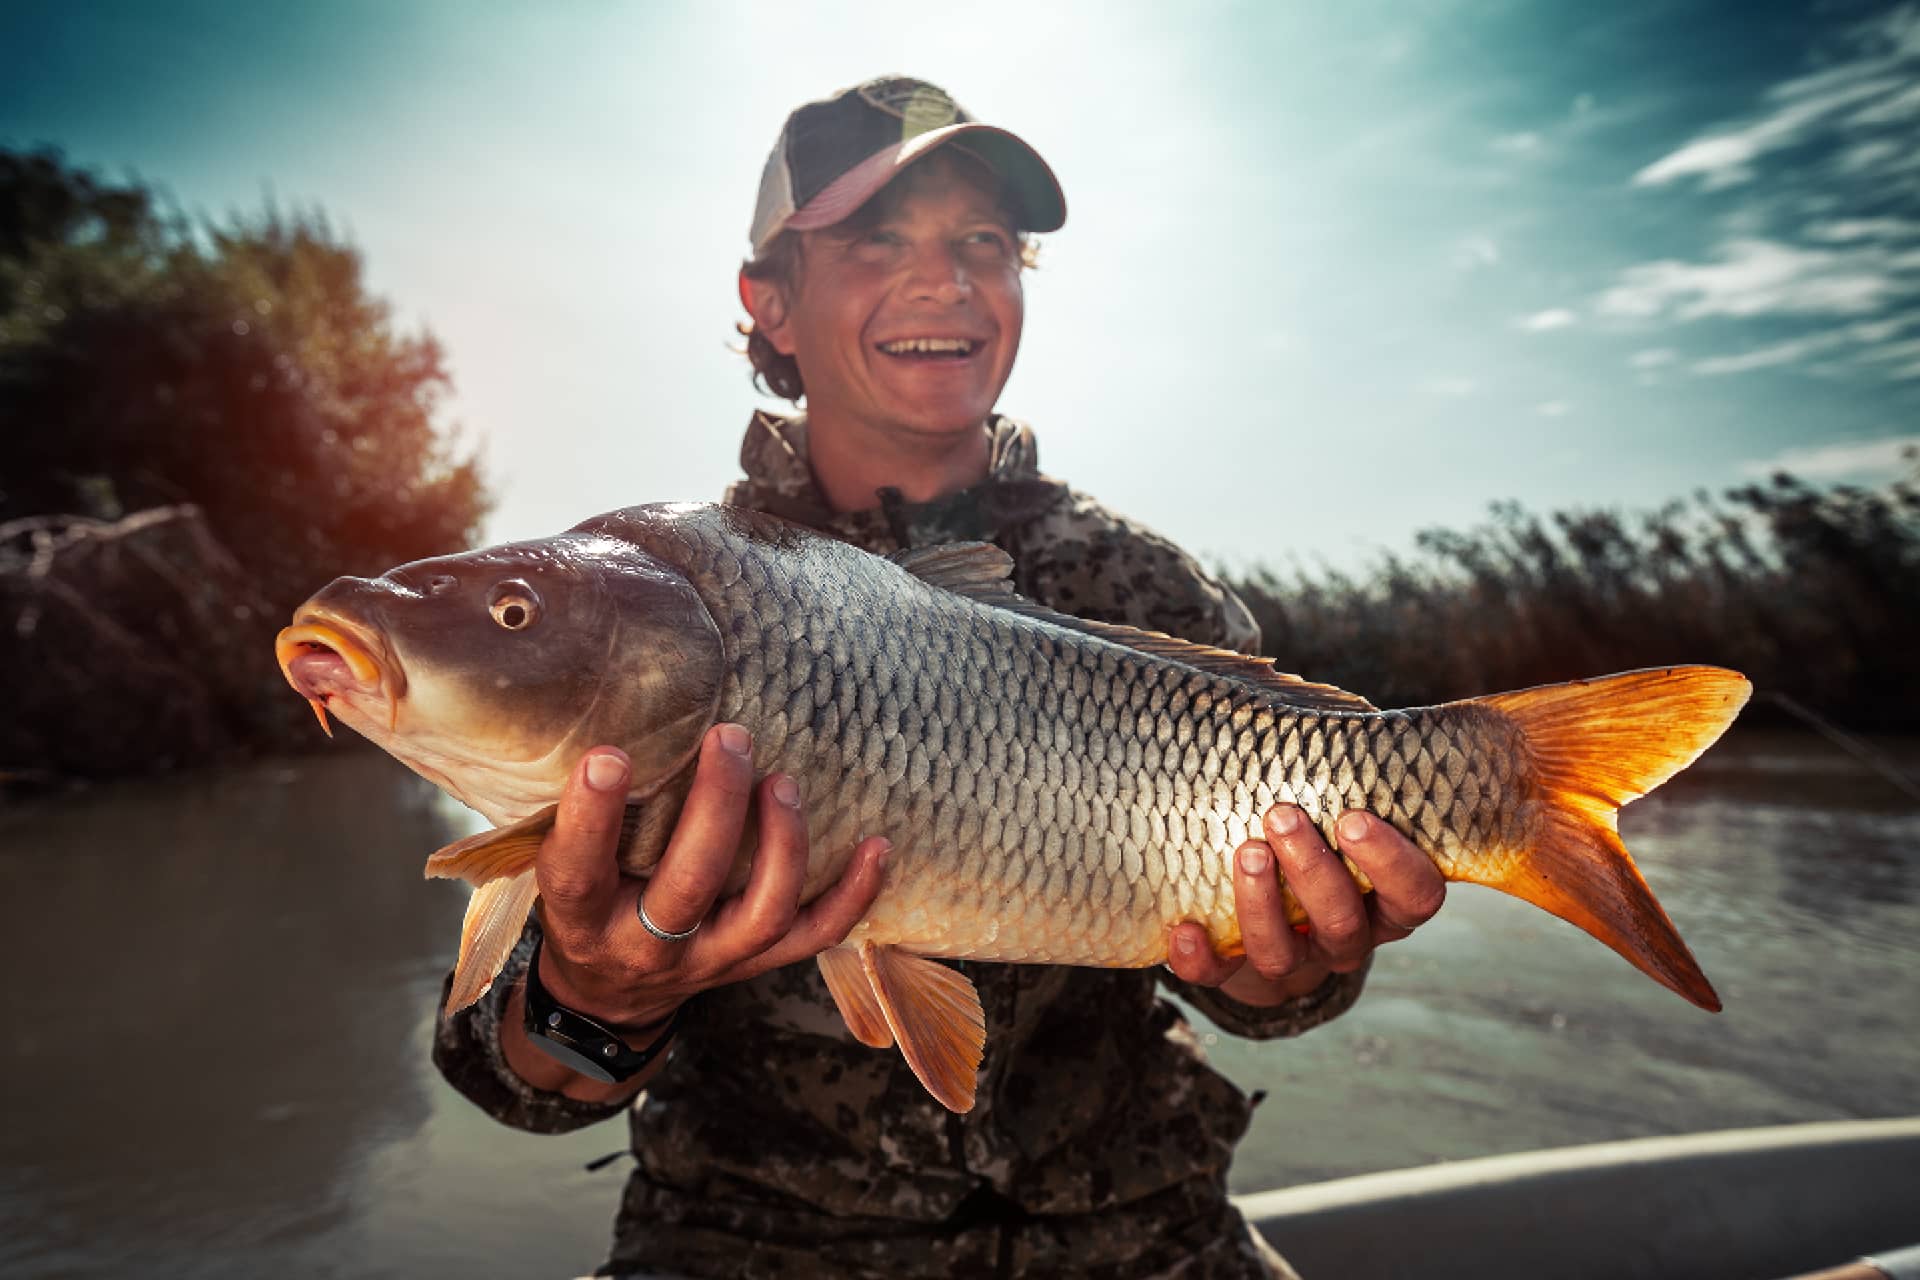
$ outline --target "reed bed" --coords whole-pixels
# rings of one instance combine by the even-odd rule
[[[1717,495],[1705,492],[1647,513],[1581,509],[1540,516],[1515,503],[1495,504],[1487,521],[1466,531],[1426,530],[1411,554],[1384,553],[1360,574],[1295,564],[1284,572],[1265,567],[1233,580],[1263,628],[1266,649],[1282,667],[1361,692],[1381,706],[1416,705],[1619,670],[1682,663],[1715,663],[1748,673],[1759,693],[1750,720],[1807,712],[1857,730],[1910,730],[1920,725],[1920,454],[1908,451],[1909,475],[1885,487],[1816,487],[1785,473]]]

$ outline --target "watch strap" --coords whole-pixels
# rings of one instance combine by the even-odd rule
[[[557,1003],[538,978],[541,942],[537,941],[528,964],[525,987],[525,1029],[533,1046],[579,1073],[604,1083],[621,1083],[631,1078],[669,1048],[674,1037],[684,1005],[677,1007],[655,1039],[643,1049],[633,1049],[618,1032],[596,1019]]]

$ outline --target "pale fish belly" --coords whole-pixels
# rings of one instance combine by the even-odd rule
[[[1298,803],[1330,839],[1338,813],[1362,808],[1388,820],[1451,875],[1470,860],[1506,856],[1524,844],[1523,820],[1501,802],[1519,789],[1517,751],[1503,750],[1504,726],[1469,709],[1437,708],[1411,713],[1320,713],[1274,708],[1262,696],[1198,672],[1123,662],[1105,683],[1114,716],[1088,716],[1088,704],[1062,698],[1060,717],[1006,742],[1005,768],[959,772],[949,800],[934,803],[929,827],[912,829],[913,846],[859,936],[932,954],[992,960],[1128,967],[1164,962],[1171,926],[1189,919],[1205,925],[1218,948],[1231,952],[1241,940],[1233,899],[1231,856],[1240,843],[1260,835],[1260,816],[1275,803]],[[1306,915],[1288,893],[1288,916],[1298,924]],[[1055,652],[1054,661],[1075,670],[1075,654]],[[1348,864],[1363,889],[1370,888],[1362,871]],[[1081,651],[1097,667],[1103,654]]]

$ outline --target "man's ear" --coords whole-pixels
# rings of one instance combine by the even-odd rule
[[[794,354],[789,325],[788,301],[783,288],[773,281],[750,279],[743,271],[738,278],[738,290],[741,303],[752,318],[755,332],[765,336],[779,354],[790,356]]]

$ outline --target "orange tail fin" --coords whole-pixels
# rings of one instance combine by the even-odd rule
[[[1547,801],[1528,850],[1455,868],[1458,878],[1493,887],[1541,907],[1587,931],[1651,977],[1704,1009],[1719,1011],[1719,998],[1640,874],[1617,833],[1617,810],[1656,788],[1697,759],[1730,725],[1752,691],[1744,676],[1721,668],[1690,666],[1639,671],[1473,699],[1504,714],[1520,727],[1532,751],[1539,788]]]

